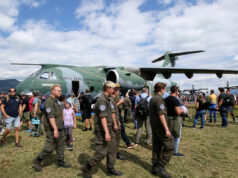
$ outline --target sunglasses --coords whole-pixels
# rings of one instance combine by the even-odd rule
[[[17,92],[15,90],[11,90],[8,92]]]

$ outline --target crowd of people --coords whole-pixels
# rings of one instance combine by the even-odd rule
[[[198,119],[201,118],[201,125],[200,129],[203,129],[206,123],[207,117],[207,111],[209,111],[209,120],[208,122],[212,123],[212,122],[216,123],[217,121],[217,110],[218,112],[219,110],[222,121],[221,127],[226,128],[228,125],[228,118],[229,112],[232,117],[234,124],[236,120],[234,113],[234,109],[236,102],[236,96],[232,95],[229,89],[226,90],[226,93],[224,88],[219,88],[219,92],[220,92],[219,96],[216,96],[213,90],[210,91],[210,95],[206,98],[204,94],[205,93],[200,93],[197,98],[196,101],[195,108],[196,106],[196,114],[194,120],[193,127],[192,125],[193,130],[196,127]]]
[[[120,87],[118,83],[107,81],[102,85],[103,91],[97,98],[93,87],[80,94],[76,97],[71,93],[67,98],[61,92],[61,85],[52,85],[50,96],[40,95],[40,91],[21,93],[19,98],[16,94],[15,88],[10,88],[8,94],[1,92],[0,97],[1,112],[0,116],[1,130],[1,147],[6,145],[7,136],[14,127],[15,131],[15,147],[24,147],[20,142],[19,135],[23,123],[27,123],[27,127],[26,132],[32,132],[33,127],[38,127],[38,136],[45,134],[46,136],[45,144],[42,150],[35,158],[33,168],[37,171],[42,171],[42,167],[41,163],[55,150],[57,155],[58,167],[71,168],[71,165],[64,161],[64,149],[74,150],[73,143],[75,139],[73,136],[73,129],[76,128],[76,113],[81,112],[82,120],[84,127],[83,131],[93,131],[93,117],[94,119],[95,149],[94,155],[81,167],[83,177],[92,178],[91,169],[96,166],[106,157],[107,170],[110,175],[122,176],[122,172],[114,169],[116,159],[125,160],[129,159],[119,151],[120,140],[122,139],[128,149],[131,149],[141,144],[141,139],[143,124],[147,133],[145,143],[152,147],[152,174],[164,177],[170,177],[170,175],[165,169],[172,156],[181,157],[185,155],[178,151],[182,130],[183,118],[188,116],[188,111],[180,96],[178,87],[174,86],[170,87],[170,94],[166,93],[166,84],[158,82],[154,87],[154,97],[150,94],[148,88],[144,87],[142,91],[128,90],[124,97],[121,96]],[[234,123],[236,121],[233,110],[236,103],[235,97],[230,93],[229,88],[225,93],[224,88],[219,88],[220,94],[217,98],[213,89],[207,99],[201,92],[198,96],[195,103],[196,112],[192,128],[196,128],[199,117],[201,118],[201,129],[205,127],[207,114],[207,109],[209,112],[210,122],[217,122],[217,111],[219,111],[222,119],[222,127],[228,127],[228,112],[232,115]],[[132,119],[136,134],[134,144],[129,138],[126,132],[125,123],[129,122]],[[44,124],[44,133],[40,123],[38,126],[32,119],[37,119]]]

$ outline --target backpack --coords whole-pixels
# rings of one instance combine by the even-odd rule
[[[141,95],[139,95],[140,99],[140,100],[137,107],[136,112],[137,115],[140,116],[148,116],[149,114],[149,103],[147,99],[150,97],[148,96],[144,98],[143,99]]]
[[[40,110],[43,111],[44,109],[44,104],[46,100],[47,99],[42,99],[41,101]]]
[[[231,94],[228,96],[229,100],[229,104],[228,102],[229,106],[234,106],[235,104],[235,99],[234,95]]]
[[[228,95],[227,94],[223,94],[225,95],[225,99],[223,99],[222,107],[223,106],[230,106],[230,99]]]

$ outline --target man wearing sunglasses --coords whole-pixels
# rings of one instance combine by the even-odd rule
[[[12,127],[16,128],[15,129],[15,146],[18,147],[22,147],[19,140],[19,133],[20,119],[19,114],[20,116],[22,111],[21,107],[20,100],[18,96],[16,96],[16,92],[15,88],[11,88],[9,91],[9,94],[4,98],[1,106],[1,110],[5,119],[6,129],[3,134],[1,141],[1,145],[4,146],[6,145],[6,137],[11,131]]]

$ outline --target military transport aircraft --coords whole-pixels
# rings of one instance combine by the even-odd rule
[[[100,93],[102,89],[103,82],[108,81],[119,83],[122,88],[122,92],[132,89],[141,90],[145,86],[149,86],[150,90],[153,91],[153,85],[157,82],[162,82],[166,83],[168,87],[176,84],[176,83],[166,79],[169,79],[173,73],[184,73],[188,78],[192,78],[194,73],[201,73],[216,74],[220,79],[222,76],[222,74],[237,74],[238,70],[207,69],[198,69],[176,68],[165,68],[169,63],[173,67],[175,66],[175,62],[178,58],[177,56],[195,53],[203,52],[205,51],[191,51],[187,52],[175,53],[167,52],[162,56],[151,62],[159,62],[157,61],[165,60],[163,65],[165,67],[158,68],[151,68],[145,67],[137,68],[115,67],[100,66],[92,67],[80,67],[67,65],[53,64],[34,64],[14,63],[11,64],[15,65],[40,65],[41,67],[39,70],[32,74],[19,84],[16,88],[18,92],[29,90],[31,91],[38,90],[44,93],[48,94],[52,85],[56,84],[60,84],[62,87],[62,93],[67,94],[73,93],[77,96],[79,92],[83,92],[93,86],[95,90],[95,93]]]

